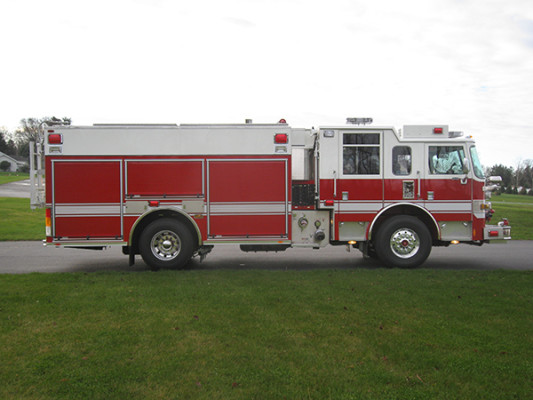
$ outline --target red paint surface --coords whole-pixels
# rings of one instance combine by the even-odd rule
[[[97,238],[112,238],[120,236],[120,217],[102,217],[92,216],[90,217],[57,217],[55,220],[55,228],[56,232],[55,236],[74,238],[86,238],[89,236],[90,239]]]
[[[202,179],[202,161],[127,161],[127,195],[173,195],[177,196],[182,195],[186,196],[203,194]]]
[[[217,161],[209,162],[209,201],[214,202],[252,202],[259,201],[263,202],[276,201],[285,201],[287,191],[286,178],[285,162],[280,160],[264,161]]]
[[[56,162],[54,165],[54,187],[55,203],[118,203],[121,201],[120,194],[120,162],[111,161],[87,162]]]
[[[283,215],[234,215],[230,216],[212,216],[210,222],[210,235],[233,236],[245,237],[248,236],[273,236],[281,238],[286,236],[286,225],[287,217]]]

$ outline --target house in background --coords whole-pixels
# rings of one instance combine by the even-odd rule
[[[15,172],[28,166],[28,162],[26,161],[24,157],[12,156],[7,155],[4,153],[0,152],[0,163],[4,162],[2,161],[6,161],[11,164],[10,165],[9,172]]]

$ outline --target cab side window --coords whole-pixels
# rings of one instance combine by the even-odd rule
[[[393,170],[393,175],[411,175],[412,163],[411,147],[407,146],[397,146],[393,148],[392,156],[393,158],[392,162]]]
[[[462,146],[429,146],[429,168],[430,174],[450,174],[457,175],[464,174],[463,169],[463,161],[465,157],[465,153]]]
[[[345,133],[343,136],[343,175],[380,175],[380,133]]]

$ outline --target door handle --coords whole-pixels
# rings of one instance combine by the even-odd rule
[[[333,192],[334,199],[336,199],[337,193],[337,171],[335,170],[333,171],[334,181],[334,194]]]
[[[468,181],[468,177],[466,176],[465,176],[461,178],[459,177],[453,177],[452,180],[457,181],[461,181],[459,182],[463,185],[466,185]]]

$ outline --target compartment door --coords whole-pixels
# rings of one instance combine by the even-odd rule
[[[52,206],[54,222],[54,228],[53,235],[56,240],[95,240],[100,239],[123,240],[122,221],[123,214],[122,205],[122,169],[120,160],[55,160],[52,164],[53,193]]]
[[[259,238],[272,238],[287,239],[289,234],[289,192],[290,178],[288,168],[288,159],[237,159],[233,160],[208,160],[208,239],[218,239],[235,238],[255,240]]]

